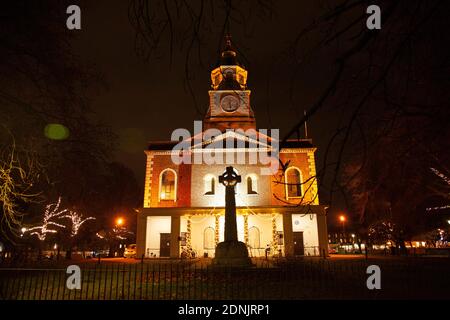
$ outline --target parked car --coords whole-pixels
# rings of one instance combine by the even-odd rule
[[[125,249],[124,254],[124,258],[136,258],[136,244],[129,244]]]
[[[336,254],[338,253],[339,245],[340,244],[329,244],[328,249],[328,253],[331,254]]]
[[[92,252],[92,257],[95,258],[99,258],[97,257],[104,258],[109,256],[109,250],[96,250]]]

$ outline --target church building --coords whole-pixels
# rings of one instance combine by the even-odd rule
[[[315,148],[310,139],[290,139],[278,149],[276,161],[281,164],[270,174],[261,174],[269,164],[249,161],[251,155],[265,150],[272,154],[279,138],[257,130],[255,115],[250,102],[250,91],[247,87],[247,71],[238,62],[236,53],[228,39],[220,58],[220,63],[211,73],[211,88],[209,92],[209,108],[202,122],[202,130],[187,141],[189,149],[181,151],[176,148],[180,140],[156,141],[150,142],[145,153],[147,158],[143,209],[138,213],[137,244],[137,256],[149,258],[214,257],[215,247],[224,237],[225,187],[219,183],[219,177],[230,164],[186,162],[176,163],[173,157],[181,153],[200,158],[211,150],[207,146],[222,141],[234,141],[222,148],[214,148],[214,156],[223,155],[224,159],[241,157],[246,161],[236,161],[231,165],[241,178],[236,187],[236,198],[238,239],[246,244],[251,257],[265,256],[266,250],[270,256],[318,256],[328,254],[328,244],[326,220],[326,207],[319,204],[315,159]],[[205,137],[212,128],[217,134],[212,137]],[[257,133],[252,137],[244,133],[253,131]]]

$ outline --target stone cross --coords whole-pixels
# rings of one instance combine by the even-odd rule
[[[226,168],[225,173],[219,177],[219,182],[223,184],[226,188],[225,199],[225,230],[224,241],[218,244],[215,251],[215,256],[213,260],[213,266],[222,267],[251,267],[252,263],[249,257],[247,247],[245,243],[238,241],[237,232],[235,193],[235,187],[241,180],[241,176],[237,175],[232,166]]]
[[[237,175],[237,174],[232,166],[229,166],[223,175],[219,176],[219,182],[223,184],[226,188],[225,197],[225,224],[224,241],[238,241],[237,232],[236,212],[235,193],[235,186],[241,182],[241,176]]]

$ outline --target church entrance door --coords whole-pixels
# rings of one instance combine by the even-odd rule
[[[170,240],[171,234],[169,233],[160,233],[160,257],[170,257]]]
[[[303,256],[304,254],[304,249],[303,232],[293,232],[294,251],[294,255],[297,256]]]

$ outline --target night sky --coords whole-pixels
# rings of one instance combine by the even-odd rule
[[[187,89],[185,68],[186,54],[175,48],[171,64],[168,52],[169,40],[167,36],[161,40],[162,50],[154,57],[147,60],[138,54],[135,45],[136,32],[128,17],[128,1],[102,1],[81,2],[82,18],[82,30],[76,30],[73,45],[75,54],[85,63],[93,65],[96,71],[102,75],[107,89],[100,91],[94,89],[89,97],[95,114],[119,136],[119,144],[115,155],[116,159],[132,169],[139,183],[143,188],[145,173],[145,150],[148,142],[154,140],[169,140],[173,129],[186,128],[193,132],[193,120],[201,120],[202,116],[197,113],[193,97]],[[256,114],[257,128],[279,128],[281,138],[301,119],[304,110],[309,109],[323,92],[335,71],[335,53],[332,48],[321,48],[319,56],[313,54],[303,62],[293,81],[292,74],[292,61],[288,63],[289,48],[298,33],[323,14],[325,9],[320,1],[290,1],[281,3],[275,1],[271,17],[254,17],[246,30],[238,23],[231,22],[230,29],[233,45],[238,51],[238,60],[249,71],[248,86],[251,91],[251,105]],[[193,59],[189,64],[189,78],[199,108],[206,112],[209,103],[210,71],[215,67],[219,57],[219,46],[224,44],[219,27],[202,44],[203,60]],[[317,147],[316,157],[317,171],[323,167],[325,149],[345,114],[328,104],[308,121],[308,136]],[[336,216],[349,210],[341,193],[333,191],[333,199],[329,214],[329,225],[339,227]],[[306,51],[314,47],[316,38],[304,37],[299,48]],[[318,191],[321,204],[329,204],[329,190],[321,186]]]
[[[117,160],[132,168],[140,185],[144,183],[145,159],[144,151],[149,140],[169,140],[173,129],[186,128],[193,131],[193,120],[202,120],[196,112],[194,101],[185,86],[185,55],[175,52],[171,66],[168,53],[146,61],[135,52],[135,32],[128,17],[128,1],[91,1],[81,5],[82,15],[82,30],[77,31],[73,44],[75,52],[83,62],[93,65],[98,73],[102,74],[107,87],[104,91],[92,91],[90,98],[93,109],[99,118],[112,128],[119,137],[119,146],[116,156]],[[308,109],[323,89],[332,70],[333,58],[332,53],[320,57],[312,56],[296,78],[293,103],[289,98],[289,89],[292,85],[289,75],[291,66],[285,62],[284,55],[295,34],[320,14],[323,10],[316,1],[291,1],[280,6],[276,1],[272,19],[254,19],[250,31],[244,32],[239,24],[230,24],[233,45],[246,56],[238,55],[238,59],[249,71],[248,87],[252,90],[251,102],[259,128],[279,128],[281,138],[301,117],[304,109]],[[198,105],[206,111],[208,104],[208,92],[210,85],[210,72],[217,62],[220,33],[218,29],[210,38],[210,43],[204,43],[205,49],[211,54],[203,59],[202,64],[193,63],[190,67],[190,79]],[[316,158],[319,168],[323,155],[323,151],[336,127],[338,114],[332,109],[324,109],[308,122],[309,136],[318,148]],[[310,45],[305,38],[305,48]],[[163,43],[167,44],[169,40],[164,38]]]

